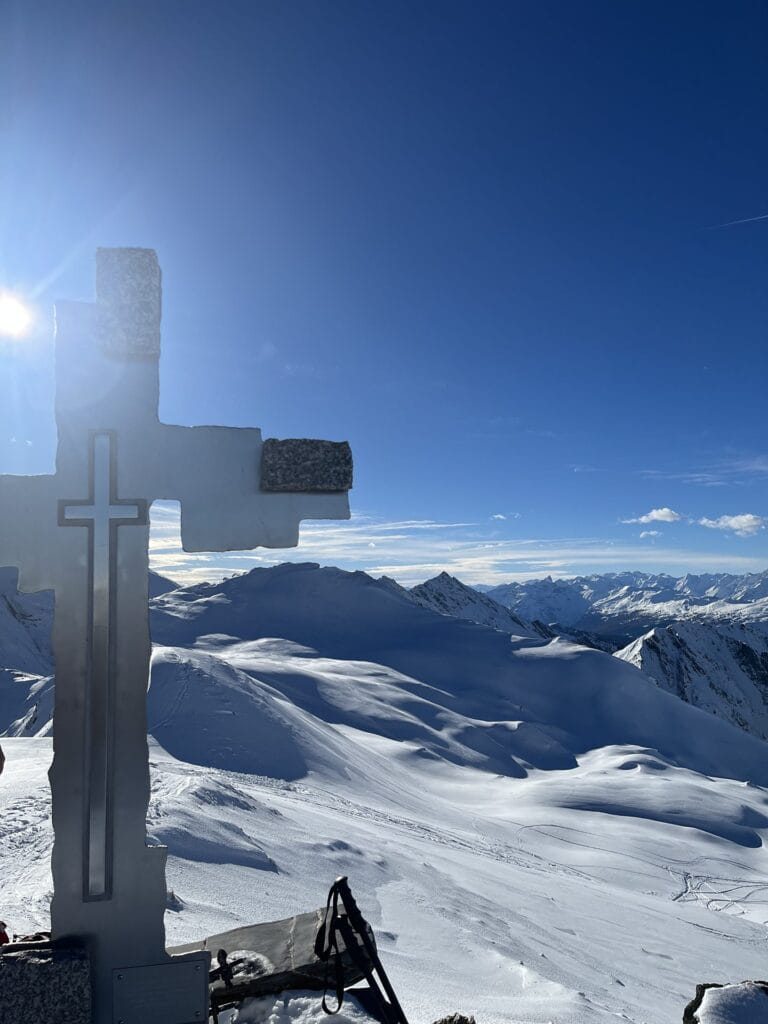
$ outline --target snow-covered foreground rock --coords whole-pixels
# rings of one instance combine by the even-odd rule
[[[311,566],[286,566],[159,596],[153,603],[154,664],[148,700],[153,786],[148,828],[153,841],[169,846],[169,945],[248,922],[280,918],[318,906],[335,875],[345,873],[376,932],[383,958],[413,1023],[424,1024],[453,1011],[476,1015],[479,1024],[585,1024],[624,1021],[646,1024],[679,1021],[698,981],[733,981],[764,975],[768,882],[768,759],[764,743],[676,699],[621,660],[567,643],[519,638],[422,609],[385,581]],[[3,739],[8,762],[0,784],[0,913],[15,931],[44,925],[50,888],[47,767],[51,740],[44,736]]]

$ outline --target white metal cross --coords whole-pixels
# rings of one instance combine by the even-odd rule
[[[77,936],[87,939],[92,966],[92,1024],[182,1024],[206,1018],[209,952],[167,956],[164,933],[166,848],[146,842],[146,816],[150,793],[146,698],[151,650],[148,610],[148,506],[161,499],[180,502],[182,545],[187,552],[232,551],[296,546],[302,519],[348,519],[353,460],[347,442],[263,438],[258,427],[174,426],[159,421],[161,276],[156,254],[147,249],[102,249],[96,255],[97,302],[56,304],[56,418],[58,437],[55,474],[29,477],[0,476],[0,564],[18,567],[20,591],[55,591],[53,642],[56,666],[53,760],[51,771],[53,833],[51,927],[54,939]],[[162,976],[163,1006],[156,999],[157,977]]]

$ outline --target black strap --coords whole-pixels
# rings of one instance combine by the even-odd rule
[[[323,923],[318,931],[315,942],[315,952],[319,959],[326,963],[324,983],[325,987],[322,999],[322,1008],[327,1015],[335,1015],[341,1010],[344,999],[344,970],[337,937],[339,920],[338,905],[339,893],[335,882],[329,891]],[[329,984],[330,962],[333,955],[335,963],[335,992],[337,1003],[336,1009],[330,1009],[327,1002]]]
[[[345,948],[356,967],[361,971],[379,1005],[384,1024],[409,1024],[381,962],[375,947],[368,933],[368,926],[353,897],[346,876],[338,877],[330,888],[323,922],[316,936],[315,952],[319,959],[326,962],[325,989],[322,1002],[323,1010],[330,1015],[338,1013],[342,1006],[344,998],[344,971],[337,935],[341,934]],[[335,958],[335,973],[337,1006],[334,1011],[328,1008],[327,999],[331,956]],[[340,898],[345,912],[340,915],[338,905]]]

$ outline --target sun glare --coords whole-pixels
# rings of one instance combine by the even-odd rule
[[[16,339],[21,338],[28,332],[32,322],[32,313],[16,296],[8,292],[0,292],[0,337],[12,338]]]

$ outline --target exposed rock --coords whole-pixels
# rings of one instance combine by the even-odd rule
[[[722,985],[715,983],[700,984],[696,986],[696,996],[686,1007],[683,1016],[683,1024],[760,1024],[768,1019],[768,981],[745,981],[738,984]]]
[[[38,1021],[47,1024],[91,1024],[90,962],[85,947],[72,945],[63,946],[43,942],[26,944],[9,944],[0,951],[0,1017],[7,1022]]]
[[[260,485],[263,491],[280,492],[342,492],[351,489],[353,477],[353,465],[351,449],[348,442],[334,442],[310,439],[287,439],[281,440],[270,438],[263,442]]]

